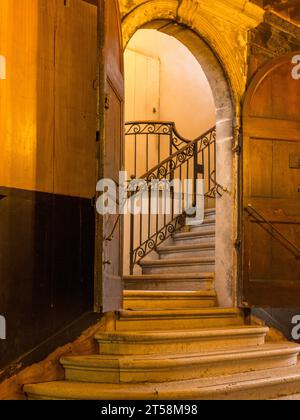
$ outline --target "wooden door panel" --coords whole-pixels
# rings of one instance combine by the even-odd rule
[[[62,4],[58,11],[56,37],[55,62],[55,79],[56,83],[55,96],[55,134],[54,187],[55,193],[72,196],[91,198],[95,196],[96,172],[95,136],[97,120],[97,89],[95,84],[97,77],[97,7],[81,0],[73,0],[71,7],[66,7]]]
[[[102,57],[104,61],[103,72],[100,76],[100,88],[104,88],[100,95],[101,104],[100,119],[102,152],[100,178],[108,178],[118,182],[119,178],[119,171],[124,168],[124,123],[123,119],[124,99],[123,52],[119,6],[117,0],[101,0],[100,5],[100,25]],[[102,273],[99,290],[101,297],[97,297],[104,312],[115,311],[122,307],[123,292],[122,279],[123,224],[123,219],[117,215],[107,215],[102,218],[101,247],[102,253],[100,259],[102,263],[101,269]]]
[[[243,305],[266,307],[290,307],[300,305],[300,260],[295,258],[296,247],[300,248],[300,168],[297,168],[298,155],[300,159],[300,120],[299,116],[300,102],[300,83],[292,78],[292,56],[291,54],[270,63],[256,75],[247,93],[244,106],[243,191],[244,222],[243,227],[243,270],[242,299]]]

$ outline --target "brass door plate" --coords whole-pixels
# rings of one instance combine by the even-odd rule
[[[290,168],[293,169],[300,169],[300,154],[290,154]]]

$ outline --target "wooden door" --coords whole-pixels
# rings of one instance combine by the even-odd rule
[[[296,258],[300,255],[300,201],[300,81],[292,77],[293,67],[293,58],[297,53],[293,53],[272,61],[258,72],[251,84],[245,98],[243,120],[244,125],[243,166],[243,267],[242,302],[245,306],[274,307],[298,307],[300,302],[300,260]]]
[[[124,89],[123,52],[119,6],[117,0],[100,0],[99,4],[100,52],[100,105],[99,109],[100,153],[100,166],[99,171],[100,179],[107,178],[119,181],[119,171],[123,168],[124,150],[124,124],[123,117]],[[98,235],[99,254],[98,273],[102,274],[96,291],[98,298],[98,306],[105,312],[121,309],[123,291],[122,278],[123,220],[116,215],[108,215],[99,218]]]

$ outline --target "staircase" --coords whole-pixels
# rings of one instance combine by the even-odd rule
[[[269,328],[255,325],[246,325],[240,309],[218,307],[216,294],[214,290],[214,266],[215,258],[214,247],[215,215],[213,210],[207,210],[204,225],[185,228],[180,232],[175,233],[170,241],[157,248],[157,259],[148,259],[141,262],[142,274],[125,277],[124,309],[116,314],[112,323],[108,324],[107,331],[96,334],[95,339],[99,345],[99,354],[88,356],[74,356],[64,357],[61,362],[65,370],[65,381],[27,385],[24,391],[30,400],[78,400],[172,400],[267,399],[296,398],[300,391],[300,367],[298,363],[299,346],[288,342],[272,342],[268,337]]]

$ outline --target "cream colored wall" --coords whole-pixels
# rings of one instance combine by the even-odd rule
[[[187,48],[174,38],[170,36],[152,29],[142,29],[137,31],[128,44],[128,48],[148,56],[156,58],[160,61],[160,121],[173,121],[175,122],[180,134],[190,139],[194,139],[208,129],[215,125],[215,106],[211,89],[204,73],[199,63]],[[127,81],[129,69],[132,68],[131,59],[125,53],[125,75]],[[140,80],[140,84],[146,84],[147,73],[142,73],[137,75]],[[142,98],[140,107],[144,106]],[[127,119],[131,115],[127,113]],[[141,82],[145,79],[144,83]]]

